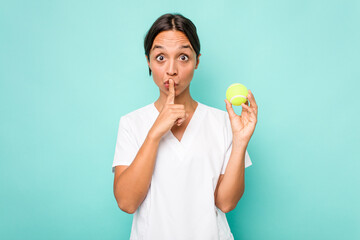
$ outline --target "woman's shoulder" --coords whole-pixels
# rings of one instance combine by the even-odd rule
[[[211,129],[211,131],[215,134],[219,134],[216,136],[219,136],[223,134],[227,134],[229,129],[230,121],[229,117],[228,112],[214,107],[203,104],[202,103],[202,108],[204,113],[203,120],[205,120],[204,123],[205,124],[207,129]]]
[[[198,102],[208,114],[211,114],[218,117],[223,118],[227,113],[227,111],[222,110],[205,104]]]
[[[154,115],[153,103],[151,103],[144,106],[131,111],[121,116],[121,118],[129,120],[130,122],[137,121],[143,121],[150,118],[153,114]]]

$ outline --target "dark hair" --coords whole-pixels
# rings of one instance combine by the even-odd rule
[[[196,30],[196,28],[192,21],[185,17],[180,14],[164,14],[157,19],[153,24],[147,33],[144,40],[144,45],[145,53],[149,60],[150,61],[149,55],[153,42],[155,38],[160,32],[170,30],[175,30],[183,32],[189,40],[196,54],[196,58],[200,53],[200,42]],[[151,77],[151,70],[149,67],[149,74]]]

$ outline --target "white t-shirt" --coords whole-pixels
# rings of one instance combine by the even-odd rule
[[[229,117],[227,112],[199,103],[180,141],[169,130],[160,140],[151,184],[146,197],[134,214],[130,239],[135,240],[225,240],[234,239],[229,227],[225,214],[215,206],[214,194],[220,174],[224,174],[230,155],[232,147],[232,132]],[[120,118],[118,133],[112,170],[118,165],[130,165],[144,141],[159,113],[154,104],[152,103],[125,115]],[[245,168],[252,164],[248,152],[245,152]]]

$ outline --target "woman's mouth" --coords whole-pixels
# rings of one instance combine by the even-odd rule
[[[168,90],[169,86],[169,82],[168,81],[164,83],[165,86]],[[178,84],[174,84],[174,88],[178,86]]]

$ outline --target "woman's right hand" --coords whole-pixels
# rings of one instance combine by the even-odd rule
[[[187,119],[188,115],[185,111],[185,106],[182,104],[174,104],[175,95],[174,82],[172,79],[169,79],[169,93],[166,102],[149,132],[152,137],[159,139],[169,131],[175,124],[179,126]]]

